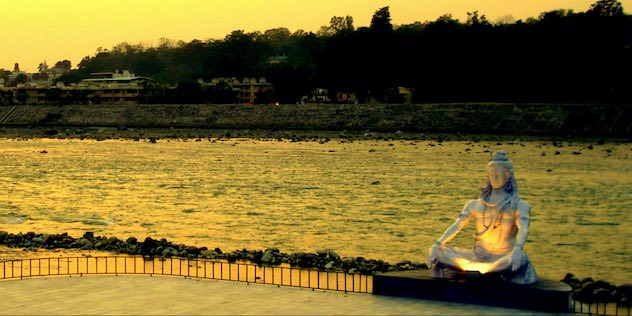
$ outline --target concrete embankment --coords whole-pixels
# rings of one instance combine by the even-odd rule
[[[93,126],[112,127],[158,127],[224,129],[259,129],[334,130],[411,131],[418,132],[519,134],[606,137],[620,137],[629,138],[632,134],[632,106],[625,104],[529,104],[497,103],[456,103],[452,104],[393,104],[359,105],[325,104],[315,105],[282,105],[278,106],[258,105],[253,106],[241,105],[68,105],[61,106],[35,105],[0,106],[0,126],[12,126],[25,127],[29,126],[56,127],[66,126],[83,127]]]

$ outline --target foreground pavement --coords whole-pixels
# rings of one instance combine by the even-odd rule
[[[205,314],[294,315],[298,314],[327,315],[337,314],[341,315],[392,314],[400,315],[443,314],[532,315],[537,313],[528,311],[460,304],[362,294],[293,288],[256,284],[249,284],[225,281],[185,279],[181,277],[117,276],[98,276],[78,277],[58,277],[0,281],[1,298],[0,303],[0,314],[11,315],[71,314],[76,315],[111,314],[182,315]]]

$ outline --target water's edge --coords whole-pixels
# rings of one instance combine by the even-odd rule
[[[30,127],[34,126],[55,127],[132,127],[226,129],[247,129],[361,131],[370,130],[388,132],[404,131],[411,132],[470,133],[606,137],[630,138],[632,134],[632,111],[629,106],[621,104],[558,104],[552,103],[536,104],[492,103],[455,103],[451,104],[321,104],[266,106],[262,105],[252,106],[232,104],[142,105],[65,105],[61,106],[33,105],[0,106],[0,127]]]

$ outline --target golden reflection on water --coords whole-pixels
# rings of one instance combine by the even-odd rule
[[[628,241],[632,239],[630,207],[632,199],[632,144],[606,144],[588,149],[586,143],[565,144],[562,148],[540,141],[498,144],[494,142],[372,141],[289,142],[236,139],[217,141],[195,141],[161,140],[156,143],[113,140],[104,141],[36,139],[30,140],[0,139],[0,230],[12,232],[67,233],[78,238],[87,230],[103,236],[165,238],[174,242],[226,250],[278,248],[285,252],[334,249],[343,256],[360,256],[394,262],[405,259],[424,262],[430,246],[454,220],[466,202],[475,197],[484,180],[486,164],[493,150],[506,150],[513,162],[522,196],[533,206],[529,240],[525,248],[540,276],[559,279],[567,272],[621,283],[632,280],[632,252]],[[451,244],[463,247],[472,246],[473,230],[468,227]]]

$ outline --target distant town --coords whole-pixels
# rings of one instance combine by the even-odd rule
[[[491,21],[479,11],[468,12],[466,21],[462,22],[447,14],[434,20],[403,25],[392,25],[389,7],[380,8],[374,13],[369,27],[355,27],[353,17],[332,17],[330,23],[315,33],[298,30],[292,34],[286,27],[257,32],[234,31],[221,40],[194,40],[187,42],[162,39],[155,46],[123,42],[109,49],[98,48],[93,56],[87,56],[73,68],[69,60],[59,61],[52,66],[42,61],[36,73],[25,73],[17,63],[12,69],[0,69],[0,105],[111,104],[293,104],[311,103],[372,104],[405,104],[471,102],[552,103],[630,103],[632,99],[629,77],[632,54],[632,16],[624,14],[621,2],[614,0],[597,0],[585,13],[561,9],[542,13],[539,17],[517,20],[508,16]]]
[[[0,79],[0,105],[35,104],[47,105],[64,104],[128,104],[161,103],[171,100],[178,101],[176,96],[178,92],[177,85],[156,85],[154,78],[139,76],[127,70],[108,72],[91,73],[89,78],[67,85],[57,79],[71,71],[67,68],[61,67],[41,67],[40,73],[26,73],[20,70],[18,63],[8,77],[9,86],[4,86],[4,79]],[[270,101],[274,86],[263,78],[244,78],[240,81],[236,78],[215,78],[208,82],[204,82],[201,78],[197,82],[202,88],[223,94],[223,102],[234,103],[253,104]]]
[[[0,105],[50,105],[73,104],[138,104],[183,103],[182,91],[177,84],[157,84],[153,78],[137,75],[127,70],[91,73],[89,78],[67,85],[59,79],[70,72],[69,61],[63,61],[50,68],[44,63],[40,64],[38,73],[27,73],[20,70],[19,64],[15,64],[14,70],[4,76],[7,80],[0,78]],[[213,78],[207,82],[202,79],[196,80],[197,88],[201,88],[203,103],[232,103],[252,105],[257,104],[279,104],[274,98],[274,84],[269,82],[264,77],[239,79],[234,78]],[[331,99],[329,89],[318,88],[301,98],[297,103],[359,103],[354,92],[344,90],[334,92],[335,99]],[[404,103],[412,103],[413,88],[397,87],[395,92]],[[271,58],[271,64],[279,61],[280,57]],[[378,103],[374,98],[370,103]]]

